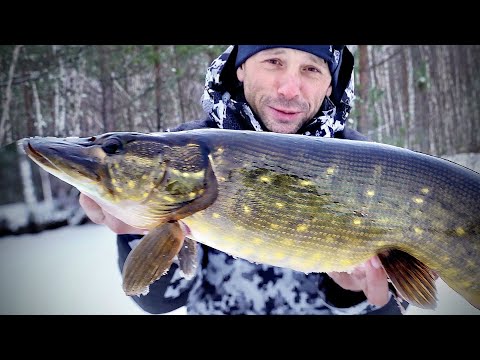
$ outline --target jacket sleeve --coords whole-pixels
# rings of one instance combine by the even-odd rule
[[[136,296],[132,296],[132,299],[145,311],[152,314],[161,314],[169,312],[179,308],[185,305],[187,300],[189,291],[193,284],[195,278],[188,280],[181,276],[176,263],[173,263],[167,273],[150,285],[148,294]],[[118,264],[121,272],[123,268],[126,259],[131,250],[135,246],[135,242],[141,239],[142,235],[125,234],[117,235],[118,257]]]

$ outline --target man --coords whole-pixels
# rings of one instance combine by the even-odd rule
[[[202,104],[207,116],[205,120],[186,123],[170,131],[176,131],[207,127],[237,130],[268,131],[284,133],[366,140],[363,135],[345,126],[353,98],[353,57],[348,48],[342,45],[235,45],[227,48],[225,52],[213,61],[207,72]],[[401,314],[400,310],[390,290],[386,275],[377,256],[358,267],[352,273],[306,274],[287,269],[252,263],[242,259],[235,259],[220,251],[199,244],[199,267],[194,278],[188,281],[181,276],[177,266],[173,264],[168,273],[150,286],[150,292],[145,296],[134,297],[135,301],[146,311],[152,313],[166,313],[186,304],[188,314],[360,314],[377,313]],[[119,264],[121,269],[130,250],[138,241],[143,231],[126,225],[105,212],[92,200],[82,194],[79,201],[93,222],[106,225],[119,235],[117,242],[119,249]]]

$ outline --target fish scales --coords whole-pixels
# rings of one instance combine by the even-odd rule
[[[254,186],[240,187],[241,180],[245,178],[240,169],[229,170],[230,182],[220,183],[219,202],[185,220],[193,228],[202,228],[201,223],[209,223],[208,231],[196,233],[196,237],[215,247],[214,239],[231,237],[230,228],[235,228],[235,239],[224,246],[231,254],[281,266],[287,266],[305,272],[316,271],[347,270],[367,259],[381,249],[393,247],[406,251],[434,269],[451,268],[442,272],[445,278],[451,277],[453,282],[460,281],[460,274],[468,274],[466,282],[478,287],[479,244],[479,184],[478,175],[456,164],[425,155],[376,144],[372,147],[344,142],[323,148],[306,142],[295,147],[286,144],[273,151],[275,141],[264,151],[275,165],[265,166],[262,148],[257,149],[257,141],[246,141],[237,148],[223,149],[221,162],[239,164],[238,158],[244,163],[243,173],[249,173],[251,179],[258,179]],[[271,187],[272,179],[262,181],[266,169],[287,176],[291,181],[284,193],[280,182]],[[285,155],[293,151],[297,153],[294,161]],[[301,182],[313,181],[310,190]],[[293,184],[292,173],[296,175],[297,184]],[[252,238],[256,249],[252,255]],[[211,214],[223,214],[217,218]]]
[[[152,228],[168,221],[180,221],[187,226],[193,239],[233,255],[255,262],[290,268],[303,272],[348,271],[377,254],[409,254],[398,256],[402,264],[382,262],[387,267],[400,272],[408,268],[402,262],[413,262],[420,273],[424,267],[435,270],[451,287],[475,304],[480,303],[479,275],[480,261],[480,174],[447,160],[390,145],[350,140],[320,138],[260,132],[206,129],[163,134],[111,133],[80,141],[75,145],[66,145],[60,140],[49,146],[72,152],[80,151],[83,157],[91,156],[98,164],[92,179],[103,178],[97,188],[93,179],[87,187],[87,181],[76,173],[60,177],[96,198],[121,220],[138,227]],[[30,139],[25,146],[27,153],[49,157],[41,140]],[[427,276],[407,286],[404,296],[411,296],[432,281]],[[120,149],[115,153],[107,142],[116,140]],[[58,175],[62,170],[61,164],[50,172]],[[171,236],[172,241],[179,247],[178,236]],[[48,169],[48,165],[37,158],[37,162]]]

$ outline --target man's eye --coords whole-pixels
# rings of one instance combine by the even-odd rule
[[[267,62],[274,65],[280,64],[279,60],[277,59],[268,59]]]

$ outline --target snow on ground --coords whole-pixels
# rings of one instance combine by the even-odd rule
[[[133,300],[124,294],[121,285],[121,277],[117,264],[117,254],[115,236],[107,227],[91,224],[79,226],[68,226],[35,234],[0,237],[0,314],[80,315],[84,314],[103,315],[141,315],[148,314],[139,308]],[[406,314],[423,315],[480,315],[480,311],[469,304],[438,279],[439,303],[435,311],[423,310],[410,306]],[[181,308],[168,314],[185,314],[185,308]]]
[[[117,264],[117,255],[115,235],[107,227],[91,224],[79,226],[68,226],[35,234],[0,237],[0,314],[80,315],[84,314],[95,315],[137,315],[147,314],[129,297],[124,294],[121,285],[121,277]],[[183,314],[186,310],[180,309],[169,314]]]

